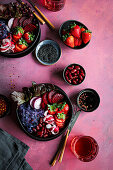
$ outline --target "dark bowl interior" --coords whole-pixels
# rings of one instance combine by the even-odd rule
[[[23,51],[15,53],[12,53],[0,52],[0,55],[3,56],[11,58],[16,58],[23,57],[27,55],[32,52],[39,42],[40,41],[41,31],[40,27],[39,22],[40,21],[36,20],[37,21],[36,26],[37,24],[37,28],[35,32],[36,37],[32,44],[30,44],[30,46],[26,49]],[[7,24],[7,19],[6,22]]]
[[[64,79],[68,84],[76,86],[82,83],[84,80],[86,75],[86,73],[84,69],[81,65],[73,63],[74,64],[71,64],[65,67],[65,68],[63,72],[63,77]],[[83,70],[85,75],[82,81],[81,82],[81,83],[75,84],[70,83],[66,80],[65,75],[65,73],[68,67],[72,67],[70,66],[74,65],[78,66]]]
[[[63,43],[67,46],[73,49],[81,49],[85,47],[89,44],[90,40],[87,44],[82,43],[80,46],[77,46],[73,48],[67,45],[63,42],[62,35],[62,31],[63,29],[67,29],[70,25],[71,24],[76,23],[78,25],[84,27],[87,31],[88,29],[85,25],[78,21],[74,20],[69,20],[65,22],[60,26],[59,33],[59,35]]]
[[[4,112],[1,116],[0,114],[0,118],[4,117],[9,114],[10,110],[10,103],[9,99],[5,96],[1,94],[0,95],[0,99],[4,99],[6,103],[6,112]]]
[[[77,97],[77,104],[80,109],[86,112],[91,112],[97,109],[100,103],[100,98],[97,92],[93,89],[87,88],[89,89],[85,89],[81,91],[80,91]],[[80,106],[82,105],[79,104],[79,100],[81,95],[85,93],[89,94],[87,93],[89,93],[90,97],[89,101],[90,100],[91,103],[92,101],[93,107],[89,109],[87,109],[87,110]]]
[[[53,135],[49,137],[43,138],[45,137],[39,137],[35,136],[27,131],[25,127],[23,125],[19,116],[18,110],[18,108],[16,112],[17,114],[17,118],[20,125],[20,126],[25,133],[32,138],[36,140],[43,141],[47,141],[52,140],[56,138],[66,131],[67,128],[71,120],[72,115],[73,111],[73,107],[70,100],[65,92],[59,87],[55,85],[54,85],[56,90],[57,88],[59,92],[60,90],[60,93],[64,95],[65,96],[65,100],[68,104],[70,109],[69,110],[69,116],[67,120],[66,119],[65,127],[60,130],[58,134],[54,135]],[[49,86],[49,83],[45,83],[48,84]]]

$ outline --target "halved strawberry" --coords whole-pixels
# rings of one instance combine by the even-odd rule
[[[34,32],[37,27],[35,25],[31,24],[27,24],[24,28],[25,33],[28,32]]]
[[[52,103],[52,97],[56,92],[57,91],[53,90],[49,92],[48,95],[48,99],[49,103]]]
[[[22,38],[20,40],[19,38],[18,45],[21,49],[25,50],[28,46],[27,42]]]
[[[23,36],[27,42],[28,43],[30,43],[34,41],[35,35],[33,33],[27,32],[23,35]]]
[[[75,45],[74,44],[74,36],[73,36],[68,33],[62,36],[63,41],[66,45],[72,47],[73,49]]]
[[[45,92],[42,97],[43,102],[47,105],[48,103],[48,92]]]

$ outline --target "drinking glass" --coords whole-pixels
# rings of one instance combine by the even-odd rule
[[[64,7],[65,3],[66,0],[44,0],[44,6],[49,10],[54,11],[58,11],[62,9]]]
[[[71,149],[75,156],[80,160],[86,162],[92,161],[97,156],[99,149],[99,147],[95,139],[89,136],[76,136],[72,139],[71,144]]]

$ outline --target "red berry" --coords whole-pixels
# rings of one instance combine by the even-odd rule
[[[74,65],[70,66],[67,68],[70,70],[74,69]]]
[[[74,67],[78,70],[80,70],[80,66],[75,65],[77,66]]]
[[[80,73],[78,69],[77,72],[78,76]]]
[[[85,75],[82,71],[81,74],[80,72],[81,76],[83,76],[84,78]]]
[[[75,73],[77,70],[78,69],[75,69],[71,70],[71,73]]]
[[[72,83],[73,81],[73,84],[77,85],[75,84],[77,84],[76,80],[73,79]]]
[[[79,75],[80,80],[84,80],[83,79],[82,75],[79,74]]]
[[[41,128],[37,125],[36,129],[39,130]]]

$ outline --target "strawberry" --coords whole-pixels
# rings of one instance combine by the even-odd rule
[[[86,44],[90,41],[92,35],[90,34],[93,33],[89,30],[85,30],[87,31],[83,31],[82,34],[82,39],[85,45]]]
[[[18,41],[22,36],[24,33],[24,31],[22,27],[17,26],[14,28],[13,35],[13,39],[14,41]]]
[[[78,38],[75,38],[74,41],[74,46],[78,46]]]
[[[48,103],[48,98],[47,100],[48,92],[45,92],[42,97],[42,99],[46,106]]]
[[[14,51],[17,52],[24,51],[16,44],[15,43],[15,47]]]
[[[23,35],[25,36],[23,36],[27,43],[30,43],[34,41],[35,35],[33,33],[27,32]]]
[[[73,27],[71,24],[71,28],[70,32],[74,37],[79,38],[80,38],[81,34],[81,30],[79,26],[75,24],[74,25]]]
[[[37,27],[35,25],[31,24],[27,24],[24,28],[24,31],[27,32],[34,32]]]
[[[63,103],[65,104],[61,107],[64,107],[60,110],[65,113],[63,114],[66,114],[69,110],[69,105],[67,103]]]
[[[69,46],[73,48],[74,48],[74,37],[68,33],[62,36],[62,38],[64,43]]]
[[[22,38],[20,40],[19,38],[18,45],[22,50],[25,50],[28,46],[27,42]]]
[[[78,45],[79,47],[82,43],[82,38],[79,38],[78,41]]]
[[[83,27],[81,27],[81,32],[85,31],[85,28]]]
[[[52,115],[56,113],[58,110],[57,103],[55,103],[51,105],[48,104],[47,107],[48,105],[48,113]]]

